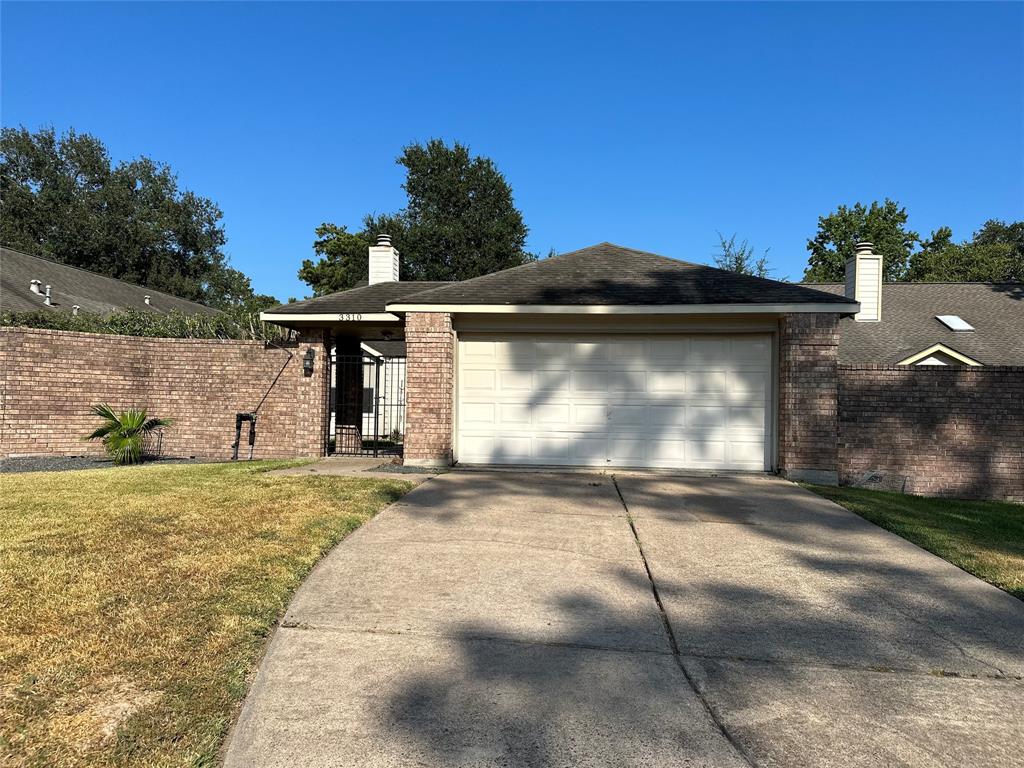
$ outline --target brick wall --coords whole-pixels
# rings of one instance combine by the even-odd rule
[[[780,322],[779,355],[779,470],[792,479],[835,484],[838,480],[838,435],[837,384],[838,319],[836,314],[808,314],[787,314]]]
[[[327,351],[322,332],[313,333],[286,348],[267,347],[264,342],[149,338],[5,327],[0,329],[0,456],[27,454],[102,454],[101,443],[80,440],[99,422],[88,410],[93,403],[106,402],[116,409],[134,406],[146,408],[152,416],[172,418],[176,422],[165,430],[162,448],[165,455],[230,459],[236,413],[259,409],[254,457],[313,456],[322,454],[328,419]],[[314,375],[305,377],[301,360],[308,349],[315,349]],[[241,456],[247,455],[247,425],[243,425]]]
[[[442,465],[452,463],[452,451],[454,366],[454,349],[455,339],[450,315],[446,313],[408,313],[405,319],[405,328],[407,363],[406,406],[406,434],[404,448],[404,463],[412,465]]]
[[[906,492],[924,495],[1024,500],[1024,367],[955,367],[843,366],[839,366],[839,453],[840,481],[848,484],[874,469],[907,477]]]

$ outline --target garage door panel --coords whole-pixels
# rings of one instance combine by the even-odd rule
[[[586,366],[599,366],[604,367],[609,360],[609,344],[606,342],[579,342],[572,344],[572,359],[574,363]]]
[[[570,458],[570,436],[538,436],[533,438],[533,458],[543,461],[564,461]]]
[[[607,415],[608,407],[603,404],[592,404],[584,403],[572,405],[572,422],[574,427],[597,427],[601,432],[607,423]]]
[[[532,424],[532,410],[528,403],[516,402],[503,402],[498,404],[499,425],[505,428],[511,428],[530,427]]]
[[[613,371],[610,376],[609,388],[611,392],[640,393],[644,393],[647,389],[647,375],[645,370],[620,370],[618,371]]]
[[[739,406],[730,406],[728,409],[728,426],[730,430],[737,430],[764,429],[765,412],[763,407]]]
[[[725,463],[726,453],[726,445],[725,440],[707,437],[688,440],[686,450],[686,459],[688,464],[695,467],[706,465],[720,466]]]
[[[686,373],[686,391],[695,394],[718,394],[726,392],[726,372],[719,370],[700,370]]]
[[[768,339],[764,338],[747,338],[743,339],[734,339],[731,343],[732,359],[736,361],[749,361],[757,364],[766,363],[770,358],[770,343]]]
[[[563,389],[568,389],[568,385],[571,380],[572,371],[568,369],[564,370],[539,369],[533,372],[533,389],[540,392],[559,391]]]
[[[491,393],[495,392],[495,371],[491,370],[475,368],[464,368],[462,376],[463,386],[466,392],[472,392]]]
[[[751,465],[751,468],[760,469],[760,464],[763,460],[763,440],[753,439],[746,441],[733,439],[728,442],[727,451],[727,459],[730,463],[738,465],[747,464]]]
[[[612,436],[610,442],[611,464],[616,465],[636,465],[643,462],[645,458],[646,441],[641,437],[626,437]]]
[[[573,370],[571,377],[572,392],[585,392],[602,393],[608,391],[609,385],[610,372],[605,370],[585,370]]]
[[[648,406],[644,405],[614,405],[607,409],[608,413],[607,422],[612,430],[618,430],[624,427],[644,427],[648,426]]]
[[[730,395],[748,399],[755,398],[762,403],[768,396],[767,386],[768,382],[766,372],[762,370],[754,370],[750,371],[730,371],[727,376],[727,390]],[[736,400],[732,396],[730,400]]]
[[[771,365],[770,336],[706,336],[549,339],[540,338],[476,339],[464,336],[460,341],[458,459],[465,463],[506,463],[601,466],[762,469],[766,467]]]
[[[477,428],[481,427],[491,427],[495,425],[495,418],[496,404],[484,402],[468,402],[463,404],[462,410],[464,422],[467,427]]]
[[[682,363],[688,358],[689,348],[689,342],[685,339],[653,339],[648,342],[649,354],[651,360],[660,363],[668,362],[675,363]]]
[[[568,429],[571,425],[569,403],[541,403],[532,408],[533,418],[533,425],[544,432],[558,431]]]
[[[658,467],[669,466],[679,466],[678,462],[680,457],[685,457],[686,439],[654,439],[647,442],[647,452],[648,466]]]
[[[647,377],[648,386],[647,391],[653,393],[675,393],[679,394],[687,392],[686,381],[686,375],[683,371],[663,370],[653,370],[648,372]]]
[[[534,388],[534,373],[530,370],[519,370],[507,368],[502,368],[498,373],[497,380],[500,391],[505,392],[531,392]]]
[[[686,425],[691,428],[700,429],[718,428],[726,426],[727,411],[726,407],[719,405],[692,405],[687,408],[687,418]]]
[[[684,405],[659,405],[650,406],[649,411],[651,415],[651,423],[661,429],[675,427],[685,427],[687,424],[687,407]]]
[[[535,356],[535,367],[539,369],[558,368],[571,369],[573,358],[573,343],[568,341],[554,342],[538,342],[532,342]]]
[[[603,435],[590,437],[580,434],[570,441],[571,460],[573,464],[584,465],[600,465],[605,463],[607,447],[607,438]]]

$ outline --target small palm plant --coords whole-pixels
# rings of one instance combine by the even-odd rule
[[[108,404],[100,404],[92,407],[92,412],[104,420],[103,424],[84,439],[88,440],[101,439],[108,454],[115,465],[137,464],[143,458],[145,437],[155,429],[168,426],[172,423],[170,419],[149,418],[145,409],[129,409],[116,414]]]

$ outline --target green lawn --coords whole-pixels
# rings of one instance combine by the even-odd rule
[[[893,532],[1024,601],[1024,505],[1011,503],[930,498],[854,488],[805,485],[808,489]]]
[[[271,477],[263,472],[286,461],[231,464],[156,466],[0,476],[0,765],[52,766],[204,766],[216,764],[218,750],[267,635],[305,574],[329,548],[410,488],[405,481],[313,476]]]

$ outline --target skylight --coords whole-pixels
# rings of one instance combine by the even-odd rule
[[[975,331],[974,327],[957,315],[939,315],[935,318],[945,325],[951,330],[955,332],[966,332]]]

